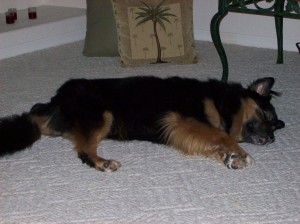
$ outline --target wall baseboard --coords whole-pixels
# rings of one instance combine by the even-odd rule
[[[57,46],[64,44],[70,43],[84,39],[85,35],[85,31],[83,32],[82,30],[79,30],[68,33],[67,33],[60,35],[39,40],[36,40],[32,42],[26,43],[21,44],[16,46],[12,46],[7,48],[1,49],[0,58],[0,60],[3,59],[17,56],[23,54],[45,49]]]
[[[2,38],[0,39],[5,39],[9,40],[13,37],[17,37],[24,36],[24,32],[26,32],[27,40],[17,43],[6,46],[2,46],[0,52],[0,60],[3,59],[39,50],[57,46],[68,43],[84,39],[86,31],[86,23],[85,16],[82,16],[73,18],[42,25],[35,27],[30,27],[23,29],[7,32],[1,34]],[[27,36],[30,35],[30,37]]]

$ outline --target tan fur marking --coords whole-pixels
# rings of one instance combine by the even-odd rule
[[[75,146],[75,150],[79,153],[83,153],[87,155],[89,160],[94,163],[96,169],[103,171],[113,171],[117,169],[120,165],[118,162],[114,161],[109,161],[105,159],[98,156],[97,153],[97,147],[99,142],[107,136],[110,130],[111,126],[113,122],[113,116],[110,112],[106,111],[105,111],[102,116],[104,121],[102,126],[100,128],[93,130],[92,134],[91,134],[87,137],[82,133],[81,133],[80,129],[74,130],[72,132],[66,133],[65,132],[63,136],[69,139],[73,142]],[[110,164],[108,168],[104,167],[104,164],[108,164],[109,163]]]
[[[245,122],[250,119],[256,117],[256,111],[258,107],[254,100],[249,98],[245,98],[247,99],[242,99],[241,103],[241,107],[237,114],[234,115],[231,129],[230,130],[230,136],[237,141],[241,140],[242,138],[242,127]]]
[[[113,120],[113,116],[110,112],[106,111],[105,111],[102,116],[104,121],[102,126],[98,129],[94,130],[92,134],[87,138],[80,133],[80,131],[75,131],[72,137],[71,133],[71,138],[75,144],[75,148],[78,153],[84,152],[88,157],[94,164],[96,169],[104,171],[105,170],[104,165],[104,164],[108,162],[107,160],[102,158],[97,155],[97,147],[99,142],[107,136],[110,130]],[[119,163],[114,161],[115,162],[111,163],[114,170],[118,168],[120,165]]]
[[[210,99],[205,99],[204,101],[204,105],[205,113],[209,122],[215,127],[217,128],[221,128],[221,121],[220,116],[214,104],[214,102]]]
[[[208,157],[214,158],[223,163],[225,158],[228,153],[236,153],[246,158],[247,154],[241,147],[240,148],[232,138],[223,131],[219,130],[219,129],[200,122],[192,118],[184,118],[177,113],[171,112],[164,117],[161,121],[163,132],[163,138],[167,144],[173,146],[183,152],[190,155],[202,155]]]
[[[102,128],[102,131],[104,135],[103,134],[103,138],[106,137],[109,132],[113,122],[113,116],[111,112],[105,111],[103,114],[104,120],[104,124]]]
[[[88,138],[83,135],[80,131],[81,130],[75,130],[71,133],[65,133],[64,136],[74,142],[76,150],[79,152],[83,151],[89,155],[95,154],[96,152],[97,146],[100,141],[106,137],[110,130],[113,120],[113,116],[110,112],[106,111],[105,111],[102,116],[104,121],[102,126],[99,128],[94,130],[93,132]]]
[[[65,135],[65,137],[69,138],[74,144],[75,145],[75,149],[78,153],[84,151],[85,146],[86,146],[87,141],[85,137],[79,132],[76,132],[76,131],[71,134]]]
[[[40,130],[43,135],[52,136],[59,136],[62,134],[49,128],[48,125],[50,118],[46,116],[40,116],[34,115],[32,116],[31,117],[32,121],[36,123],[38,126]]]

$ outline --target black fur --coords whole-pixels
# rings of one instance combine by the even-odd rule
[[[240,84],[227,84],[214,80],[203,82],[193,79],[187,79],[176,77],[165,79],[150,77],[135,77],[126,79],[76,80],[71,80],[64,84],[58,91],[56,96],[52,98],[50,105],[52,109],[51,113],[55,114],[50,124],[56,130],[63,132],[74,128],[74,123],[79,124],[83,128],[83,132],[87,133],[103,123],[100,115],[106,110],[111,111],[114,117],[114,123],[108,138],[116,139],[137,140],[146,140],[156,142],[161,141],[157,123],[167,112],[173,111],[178,112],[182,115],[188,117],[194,117],[203,122],[207,122],[204,112],[202,101],[208,97],[213,99],[216,103],[220,114],[224,115],[224,119],[226,130],[230,129],[233,114],[240,108],[240,98],[246,93]]]
[[[12,154],[18,151],[29,147],[36,141],[40,138],[41,134],[39,129],[36,124],[32,123],[28,113],[25,113],[21,115],[16,115],[0,119],[0,156],[8,154]]]

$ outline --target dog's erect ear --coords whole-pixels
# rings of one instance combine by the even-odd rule
[[[272,91],[271,90],[271,89],[275,81],[276,80],[272,77],[268,77],[264,78],[258,79],[251,84],[248,88],[253,91],[254,91],[263,96],[267,96],[274,92]]]

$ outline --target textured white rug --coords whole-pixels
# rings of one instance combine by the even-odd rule
[[[275,89],[284,94],[273,101],[280,119],[285,121],[287,127],[276,132],[276,142],[267,146],[256,146],[248,144],[242,144],[256,161],[255,165],[243,171],[230,170],[214,162],[200,157],[184,156],[175,150],[161,145],[137,141],[129,142],[103,141],[98,150],[106,158],[112,158],[122,162],[122,167],[117,172],[111,173],[98,172],[81,163],[74,152],[70,143],[62,138],[43,138],[29,150],[5,157],[0,159],[0,223],[150,223],[300,223],[300,147],[298,142],[300,135],[300,57],[297,53],[284,52],[285,62],[282,66],[275,64],[277,51],[226,45],[230,68],[229,79],[247,84],[259,77],[272,76],[276,78]],[[132,68],[120,68],[117,58],[87,58],[81,55],[83,41],[0,61],[0,116],[27,111],[35,102],[46,102],[63,82],[71,78],[92,78],[119,77],[139,75],[153,75],[163,77],[177,75],[202,79],[221,77],[222,70],[218,56],[212,44],[205,42],[196,42],[201,58],[199,63],[192,65],[151,65]]]

